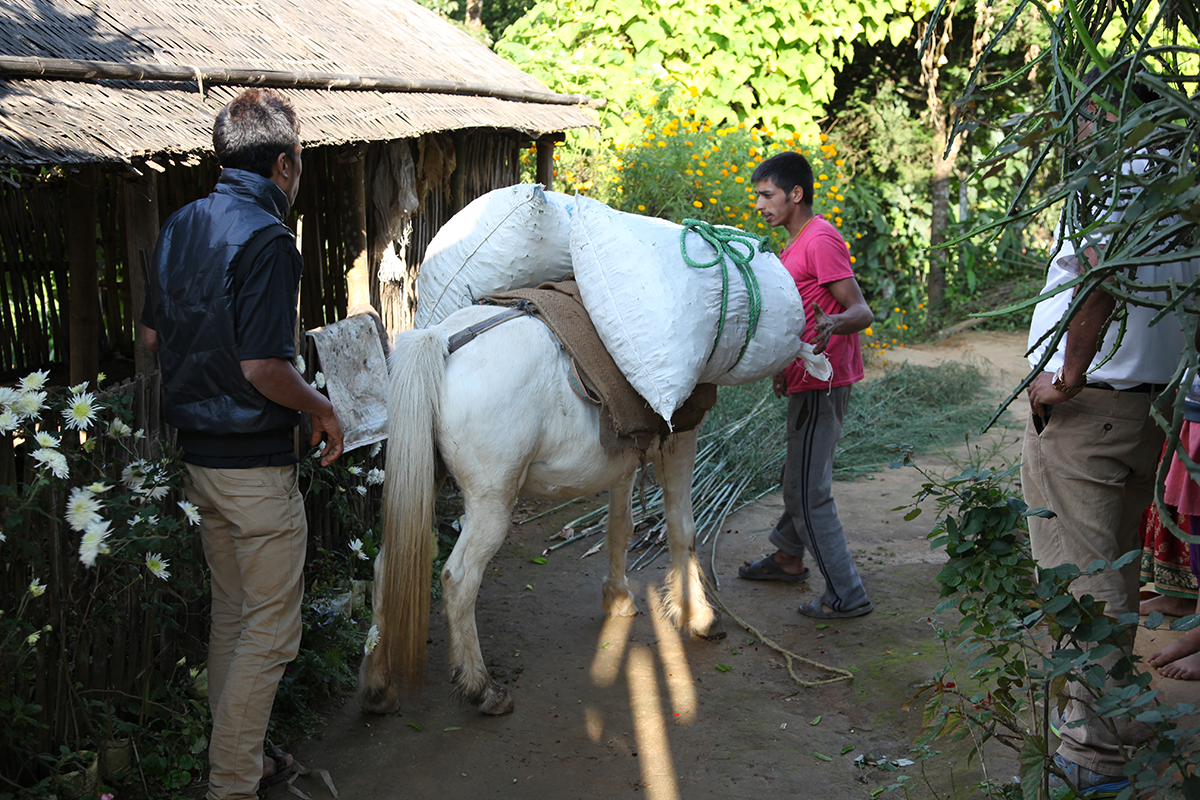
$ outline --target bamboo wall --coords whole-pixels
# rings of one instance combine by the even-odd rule
[[[191,567],[173,560],[171,584],[192,584],[176,615],[166,619],[146,591],[163,591],[135,575],[84,569],[78,560],[78,538],[55,512],[39,520],[28,546],[16,547],[10,536],[0,570],[0,609],[14,609],[34,574],[51,576],[36,624],[52,626],[38,643],[34,679],[6,681],[5,655],[0,652],[0,701],[11,687],[12,697],[41,706],[38,748],[56,754],[60,746],[105,738],[88,709],[93,702],[126,708],[143,703],[149,671],[169,671],[181,657],[193,665],[203,662],[209,609],[197,535]],[[67,182],[51,180],[27,189],[0,187],[0,386],[37,369],[60,367],[65,360],[69,335],[68,276],[63,214]],[[315,148],[307,150],[297,212],[303,216],[302,247],[306,262],[301,294],[301,323],[306,330],[341,319],[347,314],[346,269],[355,254],[340,233],[348,210],[333,199],[344,198],[347,150]],[[519,139],[513,132],[481,131],[454,136],[457,169],[447,182],[429,184],[422,210],[413,217],[412,239],[406,253],[408,295],[377,283],[378,257],[372,257],[372,299],[387,321],[389,298],[415,306],[415,277],[429,240],[454,212],[483,193],[520,181]],[[132,344],[139,310],[132,306],[132,266],[126,263],[121,174],[102,172],[97,181],[100,330],[101,366],[112,377],[120,367],[132,371]],[[377,520],[380,488],[349,498],[350,524],[333,513],[333,488],[309,491],[305,503],[310,527],[310,557],[318,548],[339,554]],[[168,165],[157,178],[160,217],[211,191],[218,169],[209,162]],[[136,426],[170,435],[161,420],[161,389],[156,374],[134,376],[115,390],[135,394]],[[30,480],[28,459],[12,452],[8,437],[0,438],[0,481],[10,485]],[[12,781],[31,777],[45,766],[14,761],[16,752],[0,733],[0,774]],[[58,632],[79,630],[79,621],[102,595],[108,611],[77,635]],[[384,453],[370,459],[365,448],[349,454],[364,471],[383,466]],[[309,374],[317,367],[315,349],[308,348]]]

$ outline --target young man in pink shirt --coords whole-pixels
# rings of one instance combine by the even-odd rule
[[[825,580],[825,595],[799,607],[800,614],[819,619],[858,617],[873,610],[853,560],[832,495],[832,459],[840,436],[852,384],[864,377],[859,333],[873,322],[873,315],[854,277],[846,243],[835,226],[812,212],[813,173],[805,157],[795,152],[783,152],[763,161],[753,173],[758,211],[769,225],[787,229],[790,241],[779,256],[796,283],[808,316],[803,340],[813,344],[815,352],[827,354],[834,372],[828,381],[815,381],[798,360],[773,378],[775,396],[788,395],[787,452],[782,483],[785,510],[769,537],[777,552],[739,568],[740,578],[800,582],[812,575],[803,558],[809,554]]]

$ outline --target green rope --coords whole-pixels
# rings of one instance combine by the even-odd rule
[[[747,335],[736,360],[730,371],[737,366],[756,333],[761,310],[761,293],[756,276],[750,264],[757,252],[767,252],[769,248],[767,238],[755,236],[740,229],[727,226],[715,226],[702,220],[684,219],[680,239],[680,245],[683,258],[690,268],[705,269],[720,265],[722,278],[722,290],[720,315],[716,337],[706,363],[712,360],[722,335],[728,306],[729,280],[727,261],[731,261],[741,274],[747,289],[750,307]],[[690,232],[694,232],[710,244],[717,251],[713,261],[701,263],[694,261],[687,252],[686,235]]]

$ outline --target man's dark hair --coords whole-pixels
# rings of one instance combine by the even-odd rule
[[[244,91],[226,105],[217,116],[213,130],[214,149],[222,167],[246,170],[270,179],[273,165],[280,153],[285,153],[289,159],[293,159],[300,143],[298,118],[292,105],[283,95],[273,90],[252,88]]]
[[[1135,74],[1130,91],[1141,103],[1148,103],[1160,98],[1158,93],[1141,81]],[[1114,105],[1118,104],[1123,92],[1110,84],[1107,80],[1102,87],[1098,87],[1095,93],[1099,95]],[[1095,86],[1103,74],[1100,68],[1094,66],[1083,75],[1082,82],[1089,88]],[[1129,65],[1123,65],[1114,71],[1113,76],[1123,83],[1127,80],[1129,72]]]
[[[795,186],[800,185],[804,194],[803,202],[810,207],[813,205],[814,177],[811,166],[804,156],[794,151],[786,151],[777,154],[763,161],[754,171],[751,177],[751,183],[769,180],[782,190],[785,194],[789,194]]]

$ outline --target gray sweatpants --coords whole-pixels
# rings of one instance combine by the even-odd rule
[[[829,389],[789,394],[787,421],[787,452],[782,483],[785,511],[768,538],[775,547],[794,557],[804,558],[808,552],[825,580],[824,604],[834,611],[852,610],[868,603],[868,597],[853,560],[832,495],[832,462],[850,396],[851,385]]]

